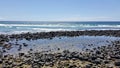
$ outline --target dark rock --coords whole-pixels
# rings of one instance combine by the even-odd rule
[[[0,60],[0,64],[4,63],[3,62],[1,58]]]
[[[95,59],[97,60],[93,60],[92,63],[99,64],[101,64],[101,60],[99,59]]]
[[[4,54],[6,51],[4,48],[3,50]]]
[[[33,51],[33,49],[30,49],[30,51]]]
[[[26,54],[22,53],[19,53],[19,56],[24,56]]]
[[[101,54],[101,52],[97,50],[96,53],[97,54]]]
[[[0,58],[3,57],[3,53],[4,52],[0,51]]]
[[[6,60],[5,63],[8,63],[10,61]]]
[[[54,38],[51,38],[53,37],[49,38],[51,40]]]
[[[91,68],[92,66],[92,64],[89,64],[84,67],[86,68]]]
[[[116,67],[117,66],[120,66],[120,61],[118,61],[114,63]]]
[[[61,38],[62,37],[58,38],[61,39]]]
[[[105,65],[106,64],[110,63],[110,61],[106,60],[104,60]]]
[[[8,63],[10,66],[13,62],[14,61],[9,61]]]
[[[60,48],[57,49],[60,50]]]
[[[111,56],[111,58],[120,59],[120,56],[114,55],[116,56]]]
[[[8,56],[9,55],[4,55],[4,58],[7,58]]]
[[[92,61],[93,60],[97,59],[97,57],[93,56],[91,56]]]
[[[10,49],[12,45],[8,44],[4,44],[4,48],[9,49]]]
[[[25,43],[23,43],[23,47],[24,45],[25,47],[29,45]]]
[[[22,45],[19,45],[18,51],[21,51],[22,47]]]

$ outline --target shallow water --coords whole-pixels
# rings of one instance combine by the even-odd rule
[[[33,52],[40,51],[48,51],[53,53],[54,52],[60,52],[64,50],[77,51],[85,51],[85,49],[90,49],[100,46],[105,46],[111,44],[111,41],[120,40],[120,39],[119,37],[115,37],[101,36],[79,36],[75,37],[56,37],[52,39],[41,39],[28,41],[24,39],[23,40],[19,40],[18,43],[19,44],[23,45],[21,44],[25,43],[29,45],[26,47],[22,46],[22,47],[21,51],[18,51],[19,46],[15,45],[12,45],[12,48],[5,53],[6,54],[12,54],[16,55],[21,52],[27,53],[30,49],[33,49]],[[12,40],[14,41],[10,41],[10,42],[15,44],[16,42],[16,40]],[[60,50],[57,49],[60,48]],[[87,45],[92,45],[90,46]]]

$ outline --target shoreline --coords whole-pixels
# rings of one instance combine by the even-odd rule
[[[111,68],[120,67],[120,30],[101,30],[99,31],[93,30],[89,31],[64,31],[48,32],[26,33],[21,34],[3,35],[5,34],[0,35],[0,66],[1,68],[4,67],[16,68],[17,67],[28,68],[32,67],[33,68],[66,68],[64,67],[71,68],[80,68],[78,67],[85,68],[98,68],[96,67],[105,68]],[[45,48],[49,48],[52,50],[50,46],[52,46],[51,42],[54,43],[56,42],[55,46],[56,45],[59,46],[58,43],[61,40],[66,42],[60,44],[66,46],[67,43],[71,43],[75,42],[75,39],[79,41],[76,41],[81,43],[73,43],[78,46],[82,45],[85,46],[85,48],[83,52],[79,51],[71,51],[68,49],[61,51],[61,48],[57,47],[58,52],[46,51],[33,51],[37,49],[37,48],[28,49],[30,50],[26,53],[19,51],[24,47],[28,48],[28,46],[32,46],[30,44],[34,41],[40,42],[40,40],[44,40],[45,38],[47,41],[41,41],[41,42],[50,44]],[[5,54],[7,49],[9,52],[11,48],[13,48],[17,49],[18,46],[18,51],[17,55],[7,54]],[[104,36],[108,37],[114,37],[119,39],[114,40],[108,39],[103,39],[105,38]],[[97,46],[97,44],[105,42],[110,43],[108,44],[99,44],[102,46]],[[95,36],[93,37],[97,39],[92,40],[91,36]],[[87,46],[94,47],[90,49],[86,47]],[[81,39],[77,38],[81,35]],[[97,38],[99,37],[104,37],[101,39]],[[23,40],[22,44],[20,44],[21,40]],[[40,43],[36,43],[39,45],[43,45]],[[59,40],[55,39],[55,40],[53,39],[57,37],[58,39]],[[69,38],[65,40],[64,37],[65,37]],[[14,41],[15,39],[15,42],[14,43],[10,41]],[[84,36],[88,36],[88,40],[86,37]],[[99,39],[100,41],[96,41],[94,40],[98,40]],[[86,44],[87,42],[87,40],[89,44]],[[51,41],[53,40],[55,41],[53,42]],[[32,42],[29,44],[27,43]],[[48,40],[50,42],[47,42]],[[87,45],[83,45],[83,44],[85,44]],[[25,41],[30,41],[28,42]],[[84,43],[83,41],[84,39]],[[33,42],[35,43],[37,42]],[[73,44],[72,46],[74,46]],[[43,46],[39,46],[41,47]],[[69,45],[68,47],[70,47]],[[95,42],[92,42],[93,41]]]
[[[47,38],[52,39],[54,37],[69,36],[67,37],[81,36],[87,36],[85,35],[90,36],[107,36],[120,37],[120,30],[98,30],[100,31],[96,30],[87,30],[83,31],[59,31],[45,32],[37,32],[33,33],[27,32],[29,33],[14,34],[9,35],[5,34],[0,34],[0,42],[1,40],[5,41],[9,41],[11,39],[24,39],[25,38],[27,40],[36,39],[34,40],[39,39],[49,39]]]

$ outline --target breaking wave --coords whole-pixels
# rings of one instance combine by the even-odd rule
[[[29,26],[35,27],[33,26],[40,27],[119,27],[120,29],[120,25],[97,25],[83,24],[0,24],[0,28],[1,26],[6,27],[11,27],[15,26],[18,27],[16,26],[21,27],[31,27]]]
[[[35,24],[34,23],[30,24],[19,24],[15,23],[17,24],[0,24],[0,34],[4,34],[19,33],[34,32],[42,32],[57,31],[69,31],[84,30],[120,30],[120,24],[85,24],[81,23],[83,24],[78,23],[80,24],[76,23],[49,23]]]

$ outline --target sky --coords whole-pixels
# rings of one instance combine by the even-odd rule
[[[0,0],[0,21],[120,21],[120,0]]]

